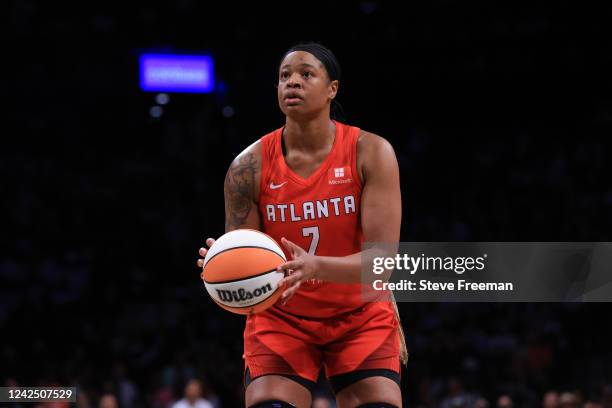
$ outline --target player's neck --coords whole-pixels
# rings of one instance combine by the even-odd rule
[[[287,117],[283,136],[285,145],[288,150],[295,149],[302,151],[317,151],[324,148],[329,145],[333,144],[335,133],[335,124],[327,116],[307,121],[299,122]]]

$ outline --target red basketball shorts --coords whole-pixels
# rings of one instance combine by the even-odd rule
[[[398,330],[398,323],[392,304],[385,302],[371,302],[352,312],[328,318],[306,318],[290,314],[275,306],[263,312],[248,316],[244,333],[244,348],[245,370],[248,366],[252,378],[270,374],[295,375],[316,382],[322,366],[327,377],[358,370],[377,369],[389,369],[399,373],[400,369],[400,340]]]

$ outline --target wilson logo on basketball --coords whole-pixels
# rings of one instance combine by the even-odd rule
[[[241,288],[237,290],[227,290],[215,289],[220,301],[225,302],[242,302],[250,300],[262,296],[271,291],[274,291],[270,283],[269,283],[259,288],[255,289],[251,292]]]
[[[329,181],[328,179],[329,184],[333,185],[350,183],[352,182],[351,171],[350,166],[344,166],[342,167],[336,167],[329,170]]]

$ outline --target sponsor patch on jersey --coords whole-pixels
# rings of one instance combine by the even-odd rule
[[[330,185],[343,184],[351,183],[353,181],[352,177],[351,168],[350,166],[345,166],[341,167],[332,167],[329,171],[329,179],[328,181]]]

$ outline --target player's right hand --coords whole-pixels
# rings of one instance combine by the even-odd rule
[[[199,250],[199,254],[201,258],[197,260],[197,265],[199,268],[203,268],[204,264],[204,259],[208,251],[208,249],[202,246]],[[209,248],[214,244],[215,240],[216,239],[211,238],[207,238],[205,242],[206,242],[206,244]]]

